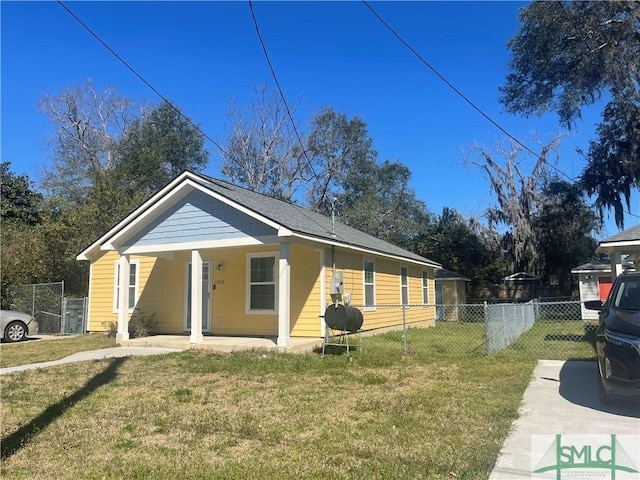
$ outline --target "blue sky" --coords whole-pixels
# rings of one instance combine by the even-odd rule
[[[459,97],[419,61],[359,2],[254,2],[254,11],[280,83],[289,99],[302,99],[297,116],[303,123],[323,107],[331,107],[350,116],[358,115],[366,122],[380,160],[400,160],[413,171],[412,187],[432,212],[439,213],[444,206],[456,208],[464,215],[479,215],[492,201],[487,181],[477,169],[462,164],[463,153],[476,143],[492,149],[504,135]],[[247,2],[66,2],[68,7],[161,93],[175,103],[211,137],[224,144],[227,98],[236,98],[245,105],[254,100],[253,86],[274,83],[256,34]],[[55,2],[1,2],[1,120],[1,159],[12,162],[12,169],[38,182],[40,169],[51,162],[50,125],[37,109],[38,102],[46,93],[57,94],[65,88],[91,79],[99,90],[108,84],[130,98],[158,103],[160,99]],[[533,136],[546,143],[562,130],[555,114],[529,118],[506,114],[498,101],[498,88],[504,83],[509,55],[505,43],[518,30],[517,12],[526,2],[373,2],[372,7],[426,60],[494,120],[536,152],[540,149]],[[586,150],[598,120],[599,108],[591,108],[563,141],[556,166],[572,178],[580,174],[585,162],[575,152],[576,146]],[[220,176],[220,153],[214,145],[206,144],[211,154],[207,175]],[[603,237],[617,232],[612,213],[607,217]],[[631,212],[640,215],[640,196],[634,191]],[[625,226],[636,225],[638,218],[627,215]],[[534,165],[532,157],[524,165]]]

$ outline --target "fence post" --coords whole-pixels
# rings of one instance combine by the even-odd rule
[[[33,284],[32,287],[32,306],[31,315],[35,317],[35,284]]]
[[[403,333],[403,344],[404,354],[408,353],[407,352],[407,340],[406,319],[406,315],[405,311],[406,307],[404,303],[402,305],[402,313]]]
[[[66,304],[66,300],[64,296],[64,280],[62,280],[61,283],[61,334],[65,334],[64,326],[66,318],[65,317]]]
[[[61,315],[61,334],[65,334],[65,327],[67,316],[66,317],[67,305],[68,299],[63,297]]]
[[[491,355],[490,346],[490,341],[489,343],[490,337],[489,327],[488,308],[488,304],[486,300],[484,302],[483,308],[485,328],[485,338],[486,352],[488,356]]]
[[[83,300],[83,316],[82,333],[86,335],[88,328],[88,297],[84,297]]]

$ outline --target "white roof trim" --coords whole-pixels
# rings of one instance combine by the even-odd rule
[[[157,197],[165,195],[173,189],[185,179],[190,176],[189,172],[184,172],[177,177],[157,193],[151,197],[139,207],[113,227],[97,240],[79,254],[76,258],[78,260],[90,260],[90,256],[97,251],[102,244],[121,228],[155,202]]]
[[[442,266],[435,262],[424,262],[397,255],[382,252],[354,245],[332,240],[315,237],[314,236],[297,233],[293,233],[292,236],[313,242],[318,243],[335,246],[362,252],[372,255],[389,258],[400,261],[412,263],[418,265],[437,268]]]
[[[618,241],[602,243],[598,246],[597,251],[605,250],[610,250],[617,249],[623,247],[640,247],[640,240],[634,240]]]
[[[599,269],[571,270],[571,274],[592,274],[596,273],[609,274],[611,273],[611,268],[609,267],[606,269]]]
[[[201,183],[204,179],[197,177],[189,172],[185,172],[178,177],[144,203],[128,216],[99,239],[77,256],[77,260],[88,260],[97,250],[117,250],[119,240],[130,236],[141,223],[150,221],[162,212],[165,204],[180,198],[194,189],[198,190],[273,228],[278,232],[278,236],[291,236],[291,232],[279,224],[258,214],[242,205],[206,188]]]
[[[200,250],[220,248],[224,248],[273,244],[278,242],[279,238],[276,235],[264,237],[248,237],[218,240],[206,240],[198,241],[173,243],[156,245],[134,246],[130,247],[120,252],[125,255],[146,254],[155,254],[165,252]]]

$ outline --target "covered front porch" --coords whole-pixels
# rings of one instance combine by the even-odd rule
[[[292,353],[309,353],[316,347],[321,347],[323,341],[322,337],[290,337],[289,347],[282,347],[278,346],[276,337],[234,336],[204,335],[200,343],[192,343],[189,335],[153,335],[145,337],[117,341],[120,346],[136,346],[174,348],[186,350],[191,348],[207,350],[217,353],[227,353],[250,350],[285,351]]]

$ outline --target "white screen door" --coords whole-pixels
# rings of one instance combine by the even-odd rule
[[[211,302],[211,260],[203,261],[202,278],[202,332],[210,332]],[[191,279],[192,263],[189,261],[186,268],[185,309],[185,331],[191,331],[191,294],[192,284]]]

